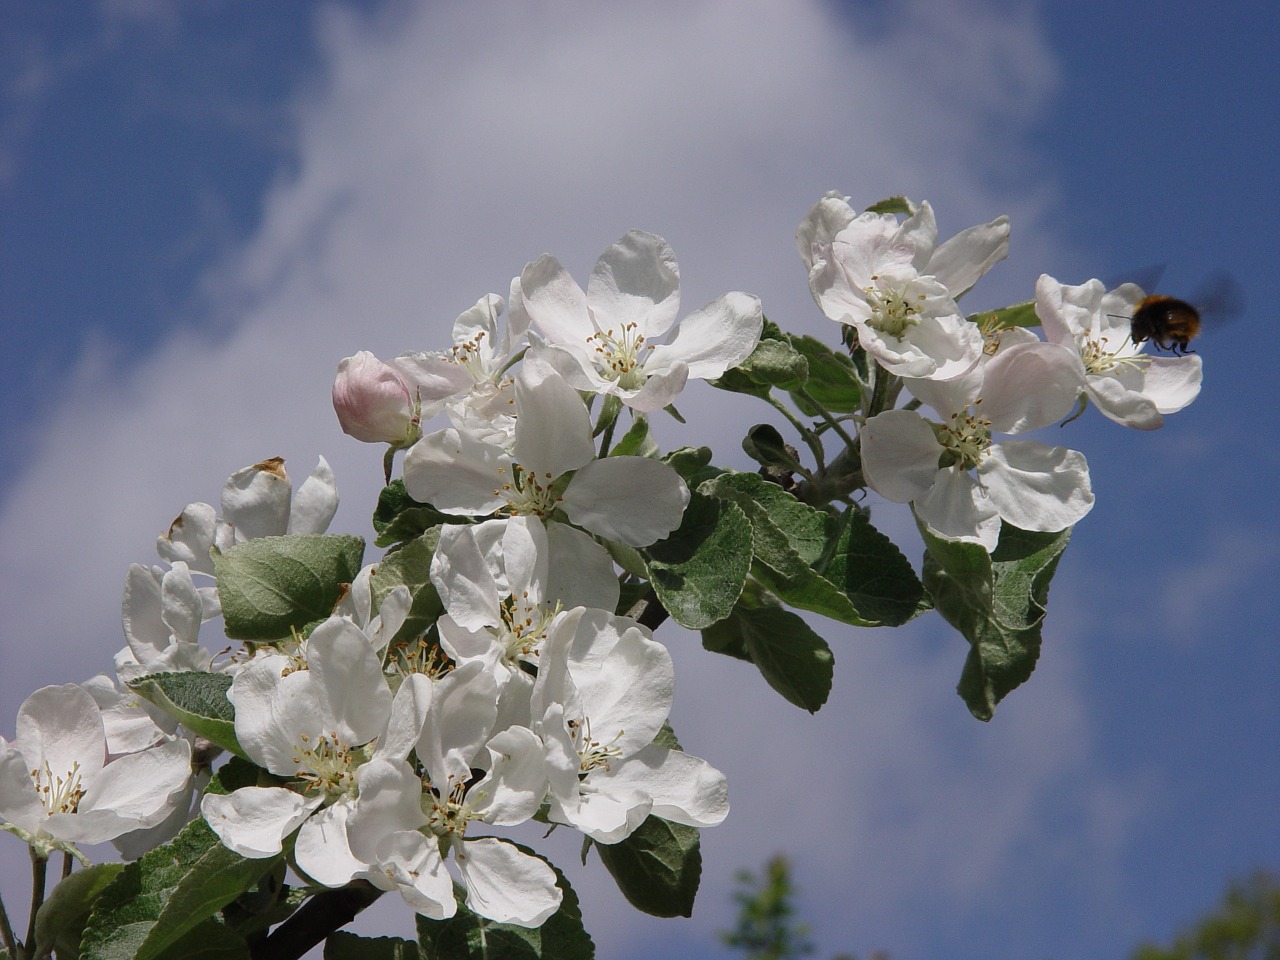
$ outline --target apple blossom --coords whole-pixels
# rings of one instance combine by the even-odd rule
[[[603,252],[595,265],[585,293],[555,258],[547,254],[527,265],[519,279],[525,307],[540,338],[535,353],[553,366],[578,390],[615,395],[635,411],[650,412],[671,404],[690,378],[715,379],[747,358],[759,340],[763,324],[762,308],[757,297],[738,292],[725,294],[675,324],[679,306],[679,271],[672,248],[659,236],[633,229]],[[666,343],[655,342],[674,328],[674,333]]]
[[[343,431],[358,440],[371,443],[387,443],[395,447],[408,446],[420,436],[418,402],[403,377],[395,367],[381,361],[368,351],[361,351],[340,361],[332,390],[332,402]]]
[[[1093,279],[1080,286],[1063,285],[1048,275],[1041,275],[1036,285],[1036,311],[1049,341],[1078,356],[1082,387],[1089,400],[1108,418],[1123,425],[1146,430],[1161,427],[1164,414],[1177,412],[1194,400],[1200,391],[1202,366],[1199,355],[1155,356],[1144,352],[1143,344],[1133,341],[1129,322],[1144,293],[1133,284],[1125,284],[1108,293],[1101,282]]]

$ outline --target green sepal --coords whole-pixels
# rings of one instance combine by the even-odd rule
[[[608,456],[640,456],[650,458],[658,458],[660,454],[660,448],[652,437],[647,416],[637,413],[628,431],[608,452]]]
[[[615,394],[609,393],[604,396],[600,414],[592,432],[593,437],[599,436],[607,430],[611,430],[616,423],[623,406],[621,398]]]
[[[194,733],[240,757],[247,757],[236,736],[234,726],[234,707],[226,695],[233,678],[224,673],[186,671],[173,673],[151,674],[128,682],[130,690],[159,707]]]
[[[1070,530],[1046,533],[1023,531],[1005,522],[995,551],[990,555],[978,544],[945,540],[931,534],[917,518],[927,550],[924,562],[924,584],[940,614],[968,640],[970,647],[957,689],[973,716],[984,721],[992,719],[996,706],[1007,694],[1029,678],[1038,659],[1049,584],[1070,535]]]
[[[215,548],[212,554],[226,635],[232,639],[269,642],[289,637],[292,632],[329,616],[347,585],[353,581],[361,568],[365,542],[360,536],[319,534],[254,538],[220,551]]]
[[[701,631],[705,649],[747,660],[755,664],[768,684],[790,702],[814,714],[825,702],[831,691],[834,668],[834,657],[827,643],[810,628],[801,617],[774,604],[755,606],[739,604],[728,618]]]
[[[50,950],[56,951],[59,959],[77,960],[82,934],[96,900],[126,865],[120,863],[103,863],[91,865],[62,879],[37,911],[35,929],[35,945],[38,949],[37,954],[47,956]]]
[[[383,937],[373,938],[361,936],[345,931],[339,931],[330,935],[325,942],[323,956],[323,960],[423,960],[423,954],[417,942],[394,937]]]
[[[218,958],[249,957],[241,938],[215,918],[220,910],[250,889],[282,859],[280,855],[250,861],[227,849],[201,818],[189,823],[174,840],[145,854],[140,860],[127,864],[96,900],[81,942],[81,960],[176,960],[183,957]]]
[[[752,547],[751,525],[742,510],[736,505],[714,497],[693,493],[679,527],[666,538],[642,550],[648,569],[648,577],[660,601],[676,622],[691,629],[701,629],[727,616],[740,595],[750,566]]]
[[[463,901],[463,892],[459,889],[457,912],[447,920],[430,920],[420,915],[416,918],[419,944],[424,960],[592,960],[595,955],[594,944],[583,925],[579,900],[567,879],[559,869],[548,863],[556,877],[556,886],[561,890],[562,901],[556,912],[539,927],[531,928],[502,923],[482,917],[470,910]],[[537,857],[536,853],[521,844],[513,844],[526,854]]]
[[[657,917],[690,917],[701,876],[700,836],[697,828],[671,822],[650,814],[628,838],[613,844],[594,844],[602,861],[628,902],[641,911]]]
[[[390,482],[380,493],[372,520],[372,524],[377,535],[375,545],[385,547],[415,539],[430,529],[445,523],[461,524],[473,522],[473,518],[445,513],[426,503],[417,501],[408,495],[403,480],[397,479]]]

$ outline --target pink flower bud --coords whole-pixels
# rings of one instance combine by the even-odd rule
[[[419,433],[419,418],[415,415],[413,398],[407,383],[395,368],[379,360],[371,352],[361,351],[340,361],[332,392],[333,404],[343,431],[358,440],[374,443],[382,442],[403,446],[414,441]]]

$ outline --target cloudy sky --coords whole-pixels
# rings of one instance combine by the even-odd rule
[[[1247,314],[1199,341],[1206,367],[1203,397],[1156,433],[1141,435],[1088,415],[1057,436],[1089,455],[1098,506],[1077,529],[1055,581],[1041,667],[986,726],[971,719],[953,691],[965,645],[933,616],[892,633],[825,627],[838,661],[832,702],[812,718],[781,701],[744,665],[702,652],[695,636],[664,627],[679,675],[675,724],[686,747],[729,773],[734,810],[727,824],[704,834],[704,884],[693,920],[663,922],[635,914],[594,864],[572,869],[574,844],[550,845],[575,881],[602,957],[717,957],[716,931],[730,925],[733,872],[787,852],[821,951],[888,949],[896,960],[1122,957],[1142,937],[1162,938],[1214,899],[1228,876],[1280,862],[1280,651],[1273,626],[1280,531],[1269,480],[1277,473],[1273,309],[1277,80],[1269,44],[1280,29],[1274,4],[1008,2],[753,0],[625,4],[102,0],[96,5],[0,1],[0,325],[7,362],[0,398],[0,734],[32,689],[105,671],[121,641],[118,597],[128,563],[152,561],[154,539],[188,501],[212,501],[233,469],[278,454],[298,479],[324,454],[345,497],[333,530],[363,533],[379,484],[380,452],[341,436],[327,398],[337,360],[362,348],[383,355],[444,347],[453,317],[547,251],[584,279],[598,252],[632,226],[663,234],[679,256],[687,308],[734,289],[755,293],[782,327],[837,338],[812,305],[792,235],[809,204],[834,187],[864,205],[894,192],[933,202],[944,236],[1004,212],[1013,219],[1013,254],[973,295],[983,308],[1030,297],[1036,276],[1124,278],[1163,264],[1162,290],[1189,297],[1211,272],[1228,269],[1246,290]],[[711,442],[723,463],[741,462],[735,435],[764,414],[706,391],[682,405],[690,426],[663,432],[670,445]],[[25,850],[0,836],[6,903],[22,913]],[[912,557],[920,552],[903,517],[876,514]],[[366,929],[408,930],[405,911],[387,910]]]

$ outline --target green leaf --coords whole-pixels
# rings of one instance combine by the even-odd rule
[[[768,684],[790,702],[813,713],[825,703],[830,693],[834,668],[834,657],[828,645],[798,615],[772,604],[751,608],[740,604],[727,619],[702,631],[704,648],[750,660],[755,664]]]
[[[865,513],[857,508],[850,508],[844,515],[845,524],[830,562],[823,571],[825,578],[834,583],[848,596],[861,615],[885,625],[897,626],[920,614],[924,588],[907,559],[892,541],[873,526]]]
[[[430,529],[445,523],[459,524],[472,522],[472,518],[443,513],[429,504],[417,501],[408,495],[402,480],[395,479],[381,491],[373,517],[372,524],[377,534],[375,544],[380,547],[388,547],[394,544],[415,539]]]
[[[560,908],[537,929],[501,923],[479,916],[460,901],[455,915],[447,920],[435,921],[417,916],[417,928],[422,955],[427,960],[592,960],[595,954],[594,945],[582,922],[581,911],[577,896],[560,870],[549,864],[556,874],[556,886],[563,892]],[[537,857],[528,847],[515,844],[524,853]]]
[[[690,917],[701,876],[700,832],[693,827],[675,823],[650,815],[629,837],[615,844],[594,844],[602,861],[628,902],[643,912],[660,917]]]
[[[678,529],[665,539],[640,551],[647,562],[649,579],[662,604],[677,622],[691,629],[701,629],[727,616],[741,593],[749,569],[752,549],[751,526],[741,509],[734,504],[694,492]]]
[[[901,195],[896,195],[884,199],[866,208],[867,212],[876,213],[882,213],[904,214],[908,216],[914,215],[916,211],[915,205],[906,197]]]
[[[998,309],[970,315],[968,320],[983,327],[988,324],[997,324],[999,328],[1022,327],[1033,327],[1040,326],[1041,322],[1035,311],[1035,300],[1029,300]]]
[[[125,866],[120,863],[103,863],[89,866],[61,880],[37,912],[35,930],[36,945],[43,950],[55,949],[60,960],[77,960],[82,933],[97,898]]]
[[[392,643],[402,642],[417,636],[429,628],[444,611],[442,602],[430,578],[430,567],[439,538],[439,527],[434,527],[422,536],[404,543],[395,551],[387,554],[378,564],[370,582],[374,608],[379,609],[385,597],[402,584],[409,589],[411,597],[410,612],[403,625],[391,639]]]
[[[1038,659],[1049,584],[1070,535],[1070,530],[1048,533],[1025,532],[1005,522],[995,551],[990,557],[980,545],[944,540],[933,535],[920,523],[927,549],[924,565],[924,582],[940,614],[971,643],[957,690],[976,719],[990,720],[997,705],[1007,694],[1029,678]]]
[[[641,456],[651,458],[659,458],[660,449],[656,441],[652,437],[647,416],[636,413],[634,417],[632,424],[625,435],[608,452],[608,456]]]
[[[346,584],[351,583],[361,568],[365,540],[357,536],[320,534],[255,538],[212,553],[226,634],[235,640],[270,641],[288,637],[293,630],[330,616]]]
[[[720,468],[710,465],[713,454],[711,448],[706,446],[694,448],[686,446],[676,449],[663,458],[685,481],[690,490],[694,490],[701,482],[721,472]]]
[[[233,679],[227,674],[191,671],[175,673],[154,674],[135,679],[127,684],[131,690],[162,709],[196,734],[241,757],[247,757],[236,737],[234,727],[234,707],[225,695]]]
[[[792,399],[807,416],[820,416],[820,411],[814,408],[808,397],[820,404],[827,411],[833,413],[848,413],[859,409],[861,391],[852,359],[845,353],[834,351],[823,342],[810,336],[789,335],[789,340],[793,348],[805,358],[809,376],[804,386],[808,398],[792,393]]]
[[[139,860],[125,866],[96,901],[81,943],[81,960],[150,960],[156,958],[248,956],[247,951],[236,953],[239,937],[214,919],[218,911],[249,889],[281,860],[279,856],[250,861],[227,849],[202,819],[193,820],[171,843],[154,849]]]
[[[323,955],[324,960],[422,960],[423,954],[416,942],[392,937],[369,938],[342,931],[329,935],[325,943]]]

